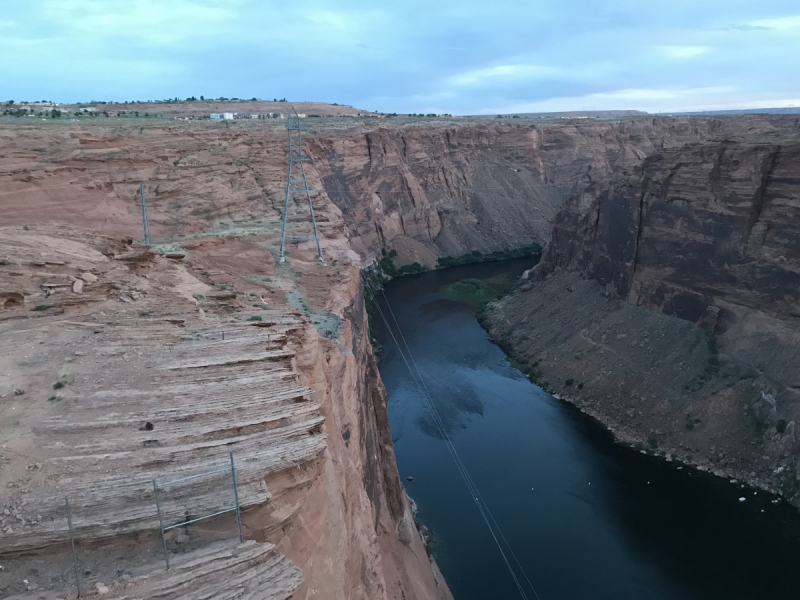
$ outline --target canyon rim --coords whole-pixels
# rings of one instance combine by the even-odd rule
[[[388,256],[397,264],[434,268],[448,257],[482,257],[536,244],[544,248],[541,262],[511,295],[486,308],[482,317],[491,335],[530,377],[608,425],[620,438],[650,452],[757,485],[798,502],[800,383],[797,378],[800,303],[800,125],[797,117],[760,115],[722,118],[653,118],[500,122],[462,118],[393,123],[369,119],[314,121],[304,147],[326,265],[317,261],[312,242],[290,245],[287,263],[276,262],[286,173],[286,132],[279,124],[145,121],[0,125],[0,327],[5,350],[2,359],[2,512],[0,552],[7,575],[35,560],[41,578],[5,584],[4,594],[63,594],[72,568],[63,495],[71,500],[87,585],[111,597],[181,597],[212,588],[219,598],[448,598],[446,585],[427,556],[395,465],[384,391],[371,345],[361,273]],[[151,482],[198,473],[226,459],[229,449],[237,456],[245,543],[235,549],[182,533],[169,540],[178,561],[174,570],[164,571]],[[164,507],[172,520],[214,511],[230,489],[214,481],[179,488]],[[142,245],[138,186],[144,183],[153,248]],[[291,233],[308,233],[304,207],[292,205],[288,218]]]

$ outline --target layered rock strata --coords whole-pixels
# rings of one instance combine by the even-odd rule
[[[74,588],[65,497],[69,498],[83,588],[123,596],[173,598],[217,597],[282,598],[294,597],[435,598],[447,593],[428,561],[396,471],[386,415],[386,400],[369,347],[359,275],[347,250],[334,242],[326,245],[331,267],[315,263],[312,252],[293,247],[291,264],[276,267],[269,249],[237,236],[192,241],[190,250],[165,256],[125,238],[67,226],[37,224],[0,230],[0,280],[5,294],[0,329],[3,341],[2,442],[2,590],[5,597],[60,597]],[[258,541],[240,544],[232,513],[171,531],[166,542],[175,568],[166,573],[152,480],[159,484],[161,518],[167,526],[215,513],[233,506],[228,453],[234,453],[245,538]]]
[[[708,139],[665,139],[661,145],[642,145],[642,155],[604,173],[594,182],[595,165],[586,166],[593,180],[580,183],[555,219],[551,239],[530,283],[489,313],[489,324],[512,352],[553,390],[575,401],[628,440],[721,474],[738,478],[794,498],[800,498],[798,460],[800,449],[794,426],[800,416],[800,387],[797,378],[800,302],[800,131],[795,118],[743,118],[697,123],[707,128]],[[579,273],[590,282],[565,275],[564,270]]]

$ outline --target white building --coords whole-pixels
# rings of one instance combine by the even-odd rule
[[[218,120],[233,120],[234,118],[234,114],[232,113],[227,112],[225,113],[212,113],[210,116],[211,119]]]

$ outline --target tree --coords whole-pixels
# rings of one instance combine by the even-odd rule
[[[204,96],[201,95],[200,98],[201,102],[202,101],[204,100]]]

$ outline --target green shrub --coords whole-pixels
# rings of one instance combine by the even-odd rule
[[[568,378],[564,383],[565,387],[569,387],[573,385],[574,383],[574,379],[570,378]]]
[[[253,315],[248,318],[248,321],[262,321],[262,317],[257,315]]]
[[[520,258],[533,258],[537,262],[541,258],[542,248],[537,242],[514,249],[507,249],[484,253],[476,250],[459,256],[441,257],[437,260],[437,268],[446,268],[466,264]]]
[[[399,267],[395,265],[394,260],[397,256],[396,250],[392,250],[387,254],[384,250],[384,254],[379,263],[380,268],[383,274],[389,277],[396,277],[411,274],[426,272],[428,269],[416,261],[410,264]]]
[[[441,291],[442,294],[452,299],[468,303],[477,307],[481,307],[490,302],[499,298],[497,291],[480,279],[469,278],[452,283],[443,287]]]

